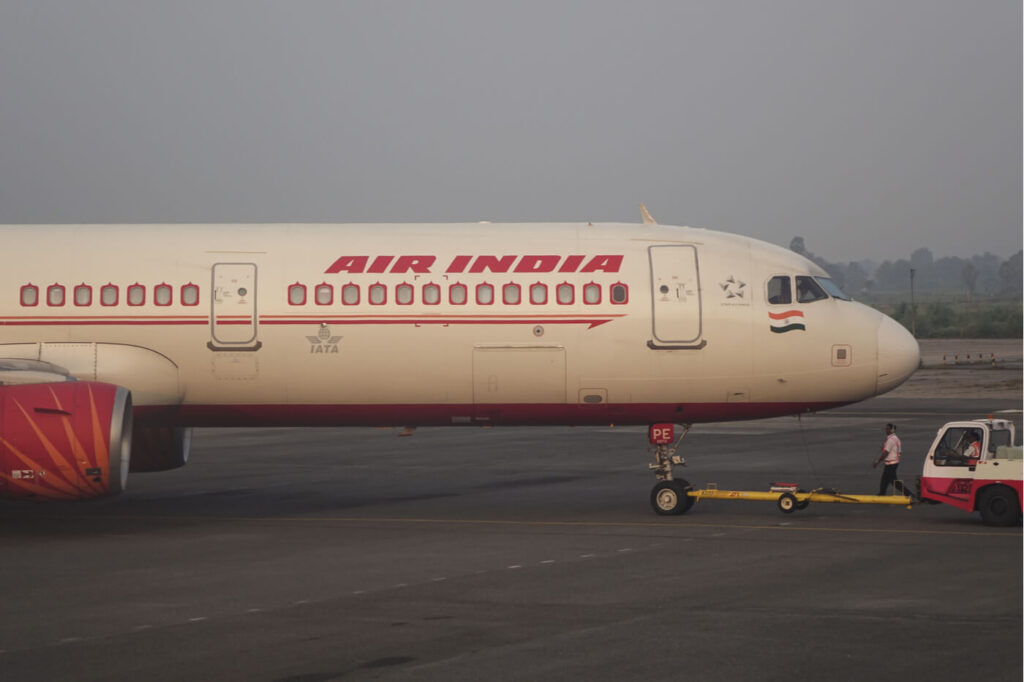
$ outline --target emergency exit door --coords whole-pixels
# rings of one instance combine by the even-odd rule
[[[215,349],[254,350],[259,346],[257,339],[256,280],[256,265],[252,263],[218,263],[213,266],[212,283],[211,342],[210,346]]]
[[[701,348],[706,344],[702,341],[701,298],[697,252],[695,245],[660,245],[649,247],[652,290],[652,329],[653,341],[648,344],[652,348],[668,347],[675,348]]]

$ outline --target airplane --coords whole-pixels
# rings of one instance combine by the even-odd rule
[[[83,499],[116,494],[125,489],[128,473],[175,469],[187,463],[193,427],[296,426],[462,426],[691,424],[793,415],[842,406],[887,392],[906,380],[919,365],[919,344],[898,322],[848,297],[819,266],[792,251],[751,238],[706,229],[658,225],[643,206],[641,223],[37,225],[0,225],[4,265],[0,275],[0,499]],[[672,476],[672,464],[682,462],[662,446],[652,466],[659,480],[650,498],[657,514],[678,514],[688,509],[687,482]]]

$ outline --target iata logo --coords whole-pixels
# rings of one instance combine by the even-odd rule
[[[329,327],[322,325],[316,336],[308,336],[306,337],[310,344],[310,354],[330,354],[339,352],[339,343],[342,338],[341,336],[332,336]]]

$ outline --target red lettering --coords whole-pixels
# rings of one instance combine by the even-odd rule
[[[528,255],[521,258],[514,271],[517,272],[553,272],[561,257],[550,255],[540,256],[532,255]]]
[[[494,256],[478,256],[470,268],[470,273],[481,273],[487,270],[497,273],[503,273],[508,272],[516,258],[515,254],[499,258]]]
[[[592,258],[579,272],[594,272],[598,271],[611,272],[619,272],[623,258],[624,257],[620,255],[600,255]]]
[[[373,261],[367,272],[374,273],[386,273],[387,267],[394,258],[393,256],[377,256]]]
[[[341,256],[324,272],[329,273],[337,273],[341,272],[358,273],[364,272],[368,259],[366,256]]]
[[[580,265],[584,261],[584,256],[580,255],[572,255],[567,257],[559,269],[559,272],[567,273],[568,272],[576,272]]]
[[[436,260],[436,256],[399,256],[396,261],[390,272],[400,274],[409,272],[420,273],[430,273],[430,268]]]
[[[472,256],[460,255],[454,258],[446,270],[447,273],[463,273],[466,267],[472,259]]]

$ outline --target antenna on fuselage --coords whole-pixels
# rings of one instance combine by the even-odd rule
[[[651,215],[644,203],[640,203],[640,207],[642,218],[642,223],[645,225],[656,225],[657,222]]]

